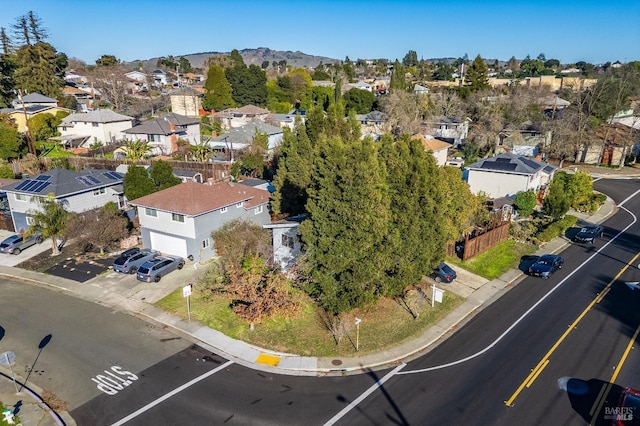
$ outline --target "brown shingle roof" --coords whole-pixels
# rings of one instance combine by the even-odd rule
[[[254,188],[239,184],[228,183],[202,184],[189,181],[131,201],[130,204],[191,216],[196,216],[244,201],[244,208],[249,209],[269,202],[269,192],[265,190]]]
[[[436,152],[443,149],[449,148],[453,145],[451,144],[435,138],[428,138],[421,134],[412,135],[412,139],[419,139],[426,151],[431,151]]]

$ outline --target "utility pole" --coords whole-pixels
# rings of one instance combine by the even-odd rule
[[[25,127],[27,139],[28,149],[29,153],[36,155],[36,152],[30,128],[29,129],[28,116],[25,104],[23,99],[22,90],[18,88],[18,97],[21,102],[25,121]]]

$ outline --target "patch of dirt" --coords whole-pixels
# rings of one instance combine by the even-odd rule
[[[82,244],[75,242],[68,242],[62,249],[61,253],[56,256],[52,256],[52,249],[48,249],[17,265],[17,267],[38,272],[44,272],[60,264],[68,258],[74,258],[77,263],[91,262],[105,259],[96,251],[85,251]]]

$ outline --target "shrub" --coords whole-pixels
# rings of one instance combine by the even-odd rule
[[[535,208],[537,203],[537,199],[536,194],[533,190],[529,190],[529,191],[517,193],[515,197],[515,207],[517,211],[522,217],[526,217],[532,214]]]
[[[565,231],[571,227],[575,226],[577,222],[577,217],[571,215],[567,215],[563,218],[552,222],[547,226],[542,231],[537,234],[537,237],[540,241],[547,242],[558,236],[562,235]]]

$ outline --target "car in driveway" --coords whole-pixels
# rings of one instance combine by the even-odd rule
[[[456,279],[457,277],[456,271],[451,268],[450,266],[445,263],[440,263],[434,270],[430,275],[436,282],[441,282],[450,283]]]
[[[186,261],[182,257],[176,256],[168,256],[158,256],[145,262],[138,268],[137,275],[138,280],[146,282],[159,282],[163,276],[177,269],[182,269]]]
[[[558,255],[549,254],[545,254],[541,256],[530,266],[528,271],[530,275],[548,279],[556,270],[561,269],[565,259]]]
[[[574,236],[573,241],[581,243],[594,243],[595,239],[603,237],[604,230],[602,226],[598,225],[590,225],[581,228],[579,232]]]
[[[131,254],[124,252],[114,261],[113,266],[114,271],[127,274],[135,274],[144,263],[154,258],[160,254],[157,250],[143,249]]]
[[[0,253],[5,253],[17,255],[21,253],[25,249],[30,247],[36,244],[40,244],[44,241],[42,234],[35,231],[34,233],[26,237],[19,234],[15,234],[7,238],[0,243]]]

